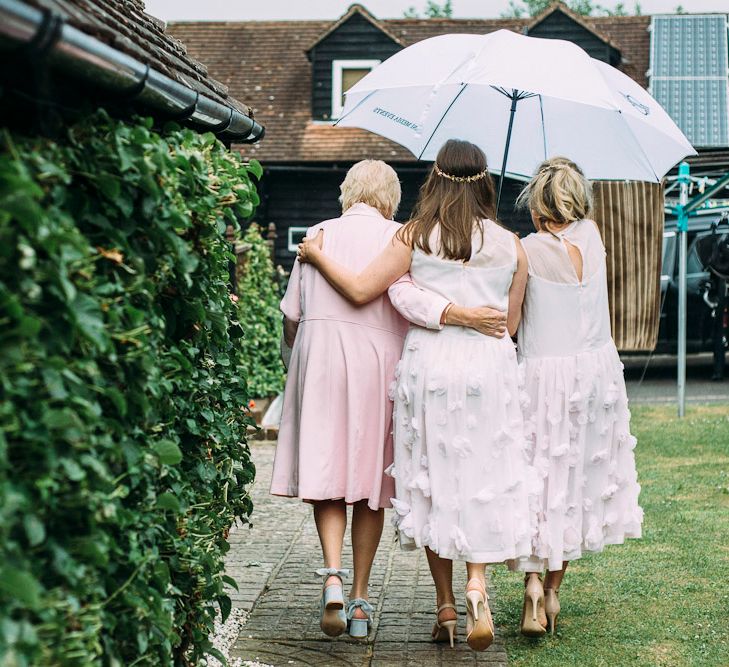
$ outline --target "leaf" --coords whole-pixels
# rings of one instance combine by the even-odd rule
[[[62,458],[60,461],[61,465],[69,479],[76,482],[80,481],[86,477],[86,474],[83,468],[74,460],[67,458]]]
[[[253,174],[256,178],[260,180],[263,174],[263,169],[259,161],[255,159],[251,159],[247,164],[247,168],[249,172]]]
[[[178,446],[174,441],[168,439],[165,439],[154,442],[152,446],[159,458],[161,463],[168,465],[175,465],[181,462],[182,458],[182,453]]]
[[[12,567],[4,567],[0,572],[0,592],[5,593],[9,597],[19,603],[33,609],[37,608],[40,604],[41,586],[34,576],[28,572],[19,570]]]
[[[166,510],[170,510],[176,513],[180,511],[181,507],[179,501],[175,495],[169,492],[164,492],[157,497],[156,506],[161,509]]]
[[[117,264],[123,264],[123,256],[121,252],[117,249],[113,249],[107,250],[101,247],[97,247],[98,252],[105,258]]]
[[[212,656],[218,660],[221,664],[225,666],[230,665],[224,654],[218,649],[212,646],[206,648],[206,653]]]
[[[100,191],[111,201],[116,201],[120,194],[121,190],[121,185],[120,180],[118,177],[102,173],[97,176],[96,181]]]
[[[229,616],[231,612],[232,608],[232,602],[229,596],[224,595],[218,597],[218,602],[220,607],[221,613],[222,622],[225,623]]]
[[[45,539],[46,534],[44,525],[36,515],[32,514],[29,514],[24,517],[23,522],[26,534],[29,542],[31,546],[37,546],[42,543]]]
[[[228,575],[222,575],[222,580],[236,591],[239,591],[239,586],[236,580]]]
[[[108,335],[106,331],[103,316],[98,302],[86,294],[78,293],[71,307],[71,312],[81,334],[103,349],[108,345]]]

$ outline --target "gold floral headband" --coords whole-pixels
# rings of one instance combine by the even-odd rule
[[[438,176],[445,178],[454,182],[464,183],[470,183],[484,178],[488,172],[486,169],[476,174],[465,176],[456,176],[442,171],[436,163],[434,163],[434,170]]]

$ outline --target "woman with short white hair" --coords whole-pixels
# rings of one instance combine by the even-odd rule
[[[394,480],[383,472],[394,461],[391,428],[392,404],[387,397],[409,324],[397,314],[385,294],[358,308],[339,295],[313,267],[295,263],[281,308],[285,316],[285,342],[293,347],[285,393],[271,488],[271,494],[300,498],[312,503],[326,567],[317,572],[324,577],[321,628],[329,636],[341,635],[348,623],[351,636],[366,637],[373,612],[367,600],[369,573],[383,529],[383,508],[391,506],[390,498],[395,495]],[[310,227],[307,237],[326,230],[324,248],[328,255],[359,273],[390,243],[400,225],[393,220],[402,193],[396,172],[383,161],[366,160],[353,165],[341,186],[342,216]],[[352,532],[354,577],[345,619],[342,579],[349,573],[340,566],[348,503],[353,505]],[[448,301],[434,303],[438,318]]]

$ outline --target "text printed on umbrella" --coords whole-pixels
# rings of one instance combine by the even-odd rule
[[[650,108],[646,105],[642,103],[635,99],[632,95],[626,93],[620,92],[625,98],[637,111],[646,116],[648,116],[650,112]]]
[[[417,132],[420,129],[418,125],[394,113],[388,111],[377,106],[372,112],[378,115],[383,116],[394,122],[408,127]]]

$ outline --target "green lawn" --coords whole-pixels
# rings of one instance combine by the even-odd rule
[[[638,407],[633,410],[633,431],[639,440],[636,450],[639,479],[642,485],[641,504],[645,511],[643,538],[607,548],[603,553],[585,557],[569,568],[560,592],[562,606],[557,635],[532,641],[518,634],[522,596],[521,578],[500,568],[492,574],[499,599],[495,601],[495,620],[504,634],[511,667],[729,667],[729,405],[690,407],[684,420],[677,420],[674,407]]]

